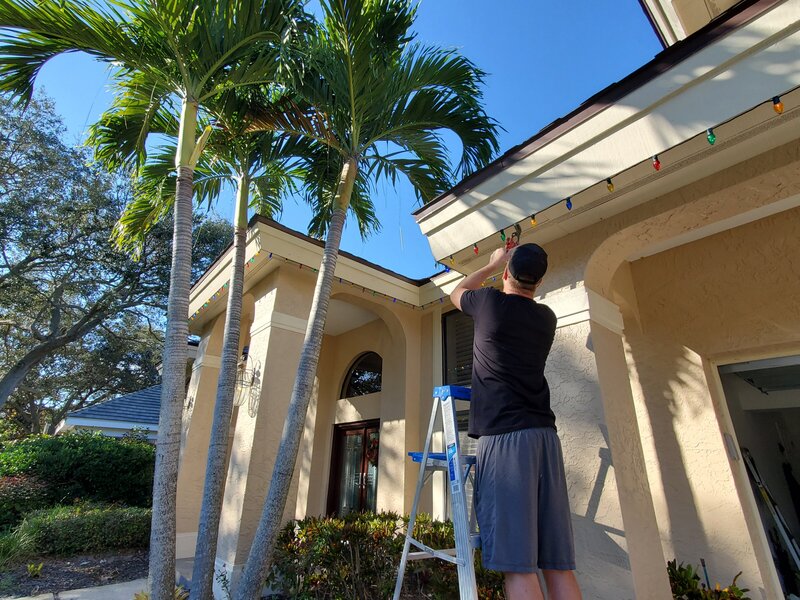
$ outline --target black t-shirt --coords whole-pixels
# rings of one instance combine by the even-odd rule
[[[484,288],[465,292],[461,297],[461,310],[474,319],[474,331],[471,404],[468,435],[475,438],[485,435],[493,435],[533,427],[555,427],[555,417],[550,407],[550,392],[544,373],[545,363],[554,339],[557,318],[550,308],[520,295],[506,294],[494,288]]]

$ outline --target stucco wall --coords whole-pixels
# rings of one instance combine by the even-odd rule
[[[695,563],[706,557],[711,576],[725,584],[741,569],[743,583],[752,589],[764,588],[752,544],[742,544],[742,538],[751,539],[720,430],[724,416],[713,402],[701,359],[744,349],[754,350],[800,340],[800,261],[796,253],[800,230],[800,209],[790,210],[631,263],[638,315],[627,311],[625,335],[642,432],[646,440],[646,456],[666,557]]]

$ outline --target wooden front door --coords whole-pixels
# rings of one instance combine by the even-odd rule
[[[379,442],[379,420],[338,425],[334,426],[332,459],[327,511],[330,514],[342,516],[355,511],[376,511],[378,468]]]

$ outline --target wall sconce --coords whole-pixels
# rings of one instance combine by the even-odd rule
[[[251,393],[252,388],[255,381],[256,373],[254,368],[248,368],[248,364],[249,346],[243,346],[242,353],[237,366],[234,402],[235,406],[242,406],[249,397]]]

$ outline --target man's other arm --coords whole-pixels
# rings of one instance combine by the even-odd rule
[[[507,251],[505,247],[501,247],[493,252],[487,265],[468,275],[457,285],[450,295],[450,299],[455,307],[461,310],[461,297],[465,291],[479,289],[484,281],[494,273],[504,269],[510,257],[511,252]]]

